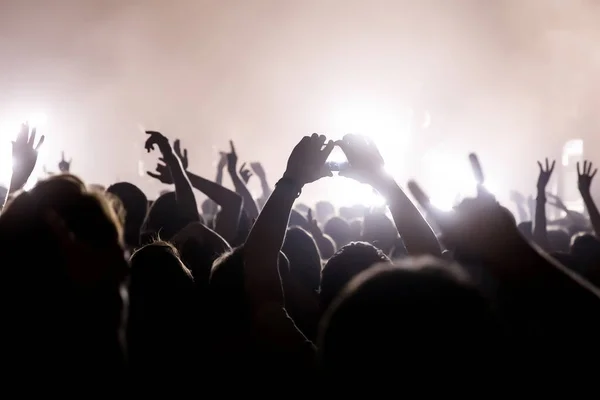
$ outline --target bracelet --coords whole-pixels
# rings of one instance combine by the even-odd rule
[[[296,192],[296,198],[297,198],[301,195],[302,191],[302,186],[297,184],[293,179],[285,177],[283,177],[275,184],[275,188],[276,187],[280,185],[284,185],[292,189]]]

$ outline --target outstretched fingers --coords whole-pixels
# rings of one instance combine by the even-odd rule
[[[38,151],[41,147],[43,144],[45,140],[45,135],[42,135],[39,140],[36,146],[35,145],[35,150]]]
[[[150,172],[152,171],[147,171],[147,175],[155,179],[161,179],[161,175],[156,173]]]

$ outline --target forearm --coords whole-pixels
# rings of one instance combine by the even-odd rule
[[[423,255],[431,255],[437,257],[441,257],[440,245],[434,232],[415,206],[393,179],[386,177],[382,177],[375,183],[374,187],[386,198],[396,226],[410,256]]]
[[[178,157],[171,151],[170,153],[163,152],[163,156],[165,161],[169,167],[175,187],[175,191],[178,205],[181,211],[193,221],[199,221],[199,216],[198,209],[192,186],[184,170]]]
[[[283,297],[278,269],[278,257],[284,241],[292,206],[298,194],[284,185],[278,185],[267,201],[251,230],[244,247],[246,282],[250,293],[256,297],[269,296],[271,301],[283,302]]]
[[[243,200],[243,208],[247,216],[252,220],[258,217],[259,213],[258,208],[251,194],[244,183],[238,175],[237,171],[233,170],[229,170],[230,175],[232,180],[237,194],[241,196]]]
[[[585,193],[585,191],[582,195],[584,202],[586,208],[588,212],[592,226],[596,236],[600,237],[600,213],[590,193]]]
[[[193,187],[205,194],[213,202],[221,207],[221,212],[215,226],[215,231],[232,244],[237,234],[242,206],[242,198],[234,192],[216,183],[189,172],[187,174],[191,182]],[[213,214],[216,214],[216,209]]]
[[[201,192],[221,207],[225,207],[229,204],[239,201],[240,197],[239,195],[217,183],[204,178],[191,172],[187,172],[187,175],[193,187]]]

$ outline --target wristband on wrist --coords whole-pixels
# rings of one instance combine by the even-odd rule
[[[296,199],[297,198],[301,195],[302,191],[302,185],[300,185],[294,180],[290,178],[284,177],[283,176],[275,185],[276,187],[280,186],[284,186],[290,189],[295,191],[296,195]]]

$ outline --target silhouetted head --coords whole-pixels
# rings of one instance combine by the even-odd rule
[[[581,234],[574,235],[571,242],[571,248],[570,252],[571,256],[575,258],[578,267],[577,270],[581,273],[587,276],[591,274],[597,275],[600,270],[600,240],[594,235],[587,233],[579,233]],[[596,276],[593,281],[597,281]]]
[[[349,281],[357,275],[375,264],[383,262],[390,262],[389,258],[379,249],[369,243],[361,242],[353,242],[343,247],[328,260],[321,272],[320,298],[321,310],[325,310],[331,303]]]
[[[549,229],[547,232],[548,241],[549,245],[551,251],[558,252],[568,253],[570,249],[570,244],[571,242],[570,237],[567,231],[562,229]]]
[[[245,288],[244,259],[244,247],[240,246],[218,258],[214,263],[211,271],[208,289],[208,297],[211,326],[211,332],[214,336],[213,341],[216,346],[225,346],[220,349],[227,352],[247,351],[252,341],[252,326],[249,301]],[[283,253],[280,253],[279,263],[280,271],[288,270],[288,264]]]
[[[347,382],[368,387],[372,385],[408,385],[417,384],[411,380],[426,375],[428,380],[448,376],[467,376],[483,367],[482,361],[490,356],[488,349],[498,344],[492,340],[496,333],[496,327],[487,301],[470,283],[466,274],[458,267],[429,258],[419,259],[409,259],[395,266],[388,265],[376,266],[359,274],[345,288],[322,318],[318,343],[321,366],[328,384],[341,389],[350,387]]]
[[[398,232],[396,226],[385,214],[379,213],[368,214],[364,219],[361,240],[367,242],[371,243],[383,250],[385,254],[390,254],[396,243],[398,236]]]
[[[119,340],[122,320],[121,284],[128,270],[121,244],[122,232],[116,216],[108,201],[101,194],[89,192],[81,180],[71,175],[63,174],[41,181],[31,190],[16,196],[0,216],[0,239],[4,245],[3,256],[10,261],[4,269],[4,278],[11,283],[4,288],[5,292],[12,292],[19,301],[12,304],[10,315],[5,313],[5,320],[15,338],[6,338],[17,354],[11,368],[18,369],[21,362],[25,363],[29,373],[47,374],[59,358],[65,367],[60,372],[82,378],[84,370],[89,384],[99,376],[94,372],[101,366],[115,376],[122,372],[123,355]],[[111,384],[107,376],[102,378],[104,383]]]
[[[132,248],[139,246],[140,242],[140,234],[142,225],[146,217],[148,209],[148,200],[144,193],[136,186],[128,182],[119,182],[108,187],[107,192],[116,196],[121,202],[125,211],[125,241],[128,246]]]
[[[310,234],[301,228],[297,227],[293,227],[288,229],[282,251],[287,257],[290,263],[290,272],[293,278],[300,284],[313,292],[317,292],[320,286],[321,260],[318,248],[315,242]]]
[[[351,241],[362,241],[363,227],[363,220],[361,219],[357,218],[355,219],[354,219],[349,222],[350,232]]]
[[[595,236],[591,234],[587,233],[580,233],[573,236],[571,242],[571,254],[577,255],[592,254],[597,254],[600,247],[600,240]]]
[[[158,316],[162,318],[170,318],[176,310],[171,309],[172,307],[179,308],[186,308],[185,303],[193,293],[194,283],[191,273],[180,260],[178,251],[169,243],[161,241],[156,241],[137,250],[131,257],[130,290],[131,306],[138,306],[146,312],[150,312],[149,317]]]
[[[196,324],[199,317],[196,307],[194,281],[190,272],[182,263],[175,248],[169,243],[158,241],[138,249],[131,257],[131,273],[129,287],[129,307],[127,333],[127,338],[130,362],[134,375],[147,378],[160,377],[187,370],[196,360],[195,345],[197,338]]]
[[[216,213],[215,206],[215,202],[210,199],[206,199],[202,202],[201,207],[202,213],[205,218],[209,217],[213,217],[209,219],[213,219]]]
[[[335,207],[330,202],[324,201],[318,201],[315,206],[315,217],[318,222],[322,224],[329,219],[335,214]]]
[[[150,234],[158,235],[161,239],[169,240],[182,229],[186,227],[191,221],[183,215],[179,210],[175,192],[168,192],[161,195],[152,205],[149,211],[143,230],[145,235]]]
[[[329,236],[334,240],[337,250],[349,243],[351,239],[351,232],[350,227],[347,221],[342,218],[338,217],[333,217],[326,222],[323,228],[323,232]]]

